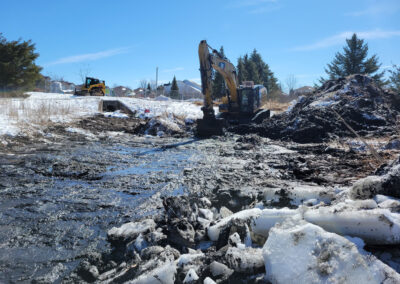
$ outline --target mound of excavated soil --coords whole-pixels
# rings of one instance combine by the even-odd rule
[[[400,98],[394,94],[380,88],[370,77],[363,75],[353,75],[348,77],[327,81],[309,97],[300,97],[298,101],[293,108],[286,112],[271,118],[258,125],[244,126],[237,126],[230,129],[234,132],[242,134],[247,133],[256,133],[262,136],[274,139],[289,140],[301,143],[321,142],[337,137],[355,136],[339,118],[338,113],[360,136],[378,136],[392,134],[396,132],[396,119],[400,112]]]

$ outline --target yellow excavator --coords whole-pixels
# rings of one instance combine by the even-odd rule
[[[85,79],[85,84],[83,85],[82,86],[80,90],[75,89],[74,95],[79,96],[104,96],[106,92],[106,88],[105,81],[100,80],[95,78],[87,77]]]
[[[208,137],[214,135],[224,135],[223,129],[227,124],[232,123],[238,124],[256,122],[260,122],[264,119],[270,117],[270,111],[261,109],[261,105],[267,94],[266,88],[261,85],[256,85],[251,81],[243,82],[243,85],[239,85],[235,67],[229,60],[224,57],[216,50],[210,47],[204,39],[199,43],[199,50],[200,70],[202,86],[202,92],[204,96],[204,104],[202,108],[203,114],[203,119],[197,119],[197,136],[202,137]],[[212,71],[213,69],[220,73],[224,79],[227,91],[226,95],[222,100],[222,104],[219,105],[219,113],[218,118],[215,114],[212,96]]]

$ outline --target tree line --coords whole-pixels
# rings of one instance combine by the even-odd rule
[[[336,53],[331,63],[328,63],[325,69],[327,76],[324,78],[320,78],[320,83],[330,80],[354,74],[366,74],[372,77],[381,86],[388,87],[400,94],[400,67],[394,64],[388,72],[389,77],[385,78],[384,71],[381,71],[381,64],[377,55],[368,56],[368,45],[364,40],[357,37],[357,34],[353,34],[351,38],[346,39],[346,44],[341,52]],[[30,40],[26,41],[20,40],[8,41],[0,32],[0,91],[21,90],[31,90],[43,80],[41,73],[42,68],[35,63],[40,54],[36,52],[34,43]],[[267,63],[263,60],[261,55],[255,49],[250,53],[239,57],[237,61],[237,74],[240,85],[245,81],[252,81],[256,84],[261,84],[265,86],[270,95],[281,91],[281,87],[277,79]],[[214,98],[220,98],[226,94],[226,89],[224,81],[221,75],[216,72],[213,76],[213,86],[212,93]],[[175,96],[178,96],[179,90],[174,77],[172,91]],[[224,51],[222,46],[219,53],[224,56]]]

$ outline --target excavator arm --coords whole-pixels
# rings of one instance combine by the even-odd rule
[[[203,111],[205,116],[209,115],[204,112],[213,112],[212,93],[211,95],[212,85],[212,69],[213,69],[220,73],[224,79],[226,85],[228,90],[229,99],[232,107],[238,107],[238,92],[237,94],[238,82],[235,66],[227,59],[222,56],[217,50],[213,49],[209,46],[205,40],[202,40],[199,45],[200,75],[201,73],[202,90],[204,97],[204,110]],[[209,49],[213,52],[210,55]]]

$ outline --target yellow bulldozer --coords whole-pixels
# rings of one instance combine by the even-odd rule
[[[106,88],[105,81],[100,80],[95,78],[87,77],[86,76],[85,82],[79,90],[75,88],[75,90],[74,95],[79,96],[104,96],[106,92]]]

